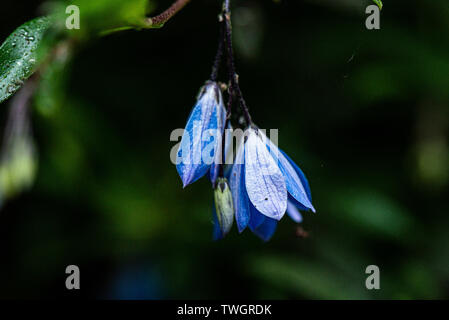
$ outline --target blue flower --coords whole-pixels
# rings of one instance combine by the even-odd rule
[[[201,88],[197,101],[191,112],[187,122],[177,155],[177,170],[181,178],[184,187],[196,181],[207,173],[217,156],[217,150],[221,150],[221,140],[226,118],[226,114],[220,89],[217,83],[212,81],[207,81],[205,85]],[[211,178],[216,180],[216,174]]]
[[[234,164],[229,175],[229,182],[233,200],[236,223],[240,233],[247,227],[265,241],[269,240],[274,233],[278,222],[286,212],[297,224],[303,220],[299,210],[316,212],[312,204],[310,188],[307,180],[303,172],[290,158],[265,136],[263,132],[255,128],[248,128],[240,142]]]

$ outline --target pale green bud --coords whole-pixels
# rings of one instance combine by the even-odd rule
[[[230,230],[232,226],[233,222],[234,214],[234,209],[232,196],[227,179],[219,177],[217,180],[216,186],[214,192],[215,207],[219,225],[224,237]]]
[[[10,145],[6,148],[6,152],[2,156],[0,163],[0,189],[3,196],[7,198],[15,196],[18,193],[30,187],[35,177],[37,164],[36,157],[32,143],[29,137],[16,137],[14,141],[10,141]]]

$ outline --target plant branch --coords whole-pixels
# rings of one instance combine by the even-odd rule
[[[150,26],[157,27],[161,27],[179,11],[191,0],[176,0],[169,8],[160,14],[154,17],[151,17],[146,19],[146,23]]]
[[[230,95],[236,94],[240,105],[243,110],[247,126],[252,124],[251,117],[247,106],[240,88],[238,81],[238,77],[235,66],[233,49],[232,40],[232,25],[231,21],[230,0],[225,0],[223,6],[223,11],[225,27],[225,39],[227,51],[227,61],[229,73],[230,83]]]
[[[220,16],[219,36],[219,40],[218,47],[214,62],[212,69],[211,78],[212,82],[217,80],[218,73],[220,66],[223,54],[224,40],[224,26],[222,21],[224,17]]]

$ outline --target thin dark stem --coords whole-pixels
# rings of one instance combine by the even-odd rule
[[[222,22],[220,22],[219,33],[219,40],[218,47],[213,66],[211,75],[211,79],[212,81],[216,81],[218,76],[218,73],[220,66],[223,54],[224,40],[224,26]]]
[[[169,8],[162,13],[154,17],[148,18],[147,19],[147,24],[151,25],[152,26],[161,26],[164,24],[171,18],[187,4],[190,0],[176,0]]]
[[[231,21],[230,0],[225,0],[223,8],[226,37],[225,37],[227,52],[227,60],[230,82],[230,95],[235,94],[243,111],[247,125],[251,125],[252,123],[250,114],[239,85],[235,66],[232,41],[232,25]]]

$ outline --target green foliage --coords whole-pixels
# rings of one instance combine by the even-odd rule
[[[15,141],[12,141],[9,150],[2,150],[5,152],[2,156],[0,163],[0,189],[2,192],[2,198],[8,198],[13,196],[25,189],[30,187],[33,183],[36,171],[36,162],[34,148],[29,137],[25,136],[15,137]]]
[[[51,20],[45,17],[41,17],[30,21],[17,28],[6,40],[0,48],[0,103],[8,98],[18,90],[26,79],[34,72],[36,66],[41,57],[38,51],[38,47],[46,30],[48,29]]]
[[[153,28],[146,21],[146,16],[151,10],[151,1],[145,0],[98,0],[94,1],[86,0],[77,0],[73,1],[64,1],[51,3],[49,16],[37,18],[22,25],[13,32],[0,47],[0,103],[8,98],[18,90],[26,79],[32,75],[45,55],[51,50],[59,33],[66,32],[69,38],[85,41],[95,36],[107,34],[116,31],[130,29]],[[55,93],[61,88],[57,88],[56,83],[51,83],[51,79],[57,79],[60,73],[68,59],[59,59],[55,56],[56,66],[50,66],[50,69],[44,79],[48,81],[41,87],[51,90]],[[76,5],[80,8],[81,28],[77,30],[69,30],[65,28],[65,23],[68,16],[66,9],[68,5]],[[52,24],[55,31],[45,40],[44,35]],[[40,97],[48,100],[49,96],[46,92],[44,97]]]
[[[383,4],[381,0],[373,0],[373,1],[377,6],[378,4],[379,9],[382,10],[383,6]]]
[[[48,115],[52,115],[64,101],[66,97],[67,89],[66,91],[68,77],[66,76],[70,71],[70,65],[73,55],[72,49],[69,42],[61,42],[57,47],[51,64],[46,65],[40,74],[38,86],[34,96],[34,103],[36,108],[41,114]]]
[[[80,29],[66,30],[70,35],[77,38],[89,39],[91,37],[110,33],[111,32],[132,29],[152,28],[145,21],[146,15],[151,12],[153,0],[129,0],[125,1],[119,0],[75,0],[73,1],[65,1],[54,6],[53,10],[58,18],[58,24],[63,25],[68,16],[65,10],[68,5],[75,5],[79,7],[80,13]]]

